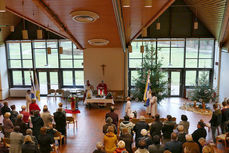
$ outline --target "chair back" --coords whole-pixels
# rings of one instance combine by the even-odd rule
[[[48,92],[48,94],[51,94],[57,92],[53,89],[49,89]]]
[[[57,89],[56,92],[56,93],[61,94],[65,93],[63,92],[65,91],[61,89]]]
[[[67,116],[66,119],[67,122],[74,122],[74,118],[71,116]]]

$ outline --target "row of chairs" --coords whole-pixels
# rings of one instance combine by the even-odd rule
[[[55,97],[55,101],[57,97],[62,98],[64,94],[64,90],[60,89],[54,90],[56,89],[49,89],[48,92],[47,97],[49,102],[49,98],[53,97],[54,99]]]

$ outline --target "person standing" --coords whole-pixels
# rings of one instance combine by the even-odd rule
[[[204,129],[205,125],[203,122],[199,121],[197,125],[197,129],[192,133],[192,137],[194,142],[198,143],[198,140],[201,138],[206,138],[207,134],[207,132],[205,128]]]
[[[4,116],[6,112],[10,112],[11,114],[11,111],[9,107],[8,106],[8,102],[6,101],[2,104],[4,105],[1,109],[1,114]]]
[[[34,136],[38,139],[38,138],[40,134],[40,130],[42,126],[43,128],[44,124],[44,123],[42,119],[39,114],[39,112],[37,109],[34,113],[34,116],[31,117],[31,119],[33,127],[33,132]]]
[[[131,108],[131,100],[130,102],[131,98],[129,97],[127,97],[127,102],[125,108],[125,112],[127,116],[131,117],[132,113]]]
[[[50,136],[48,135],[47,134],[47,129],[44,127],[43,126],[40,130],[40,135],[38,139],[38,142],[40,146],[40,153],[50,153],[52,149],[51,146],[51,144],[55,143],[54,142]]]
[[[24,144],[22,146],[22,153],[38,153],[38,148],[37,147],[32,140],[31,136],[30,135],[26,135],[24,139]]]
[[[114,133],[114,129],[111,125],[110,128],[109,126],[107,132],[104,136],[104,145],[106,153],[112,153],[116,150],[117,138],[117,137]]]
[[[94,87],[91,85],[89,80],[88,79],[84,88],[85,89],[83,101],[88,97],[90,96],[91,97],[93,93],[92,92],[92,91]]]
[[[11,114],[10,118],[13,124],[15,125],[16,119],[17,121],[18,112],[16,110],[16,106],[14,105],[12,105],[10,106],[11,110]]]
[[[34,114],[32,113],[37,110],[40,112],[40,109],[36,102],[36,99],[32,99],[32,102],[29,106],[29,110],[30,114]]]
[[[66,115],[62,110],[62,108],[58,108],[57,112],[54,113],[54,120],[56,124],[56,129],[64,135],[66,135]]]
[[[157,98],[153,92],[151,95],[150,104],[151,108],[150,109],[150,113],[152,117],[156,117],[155,116],[157,113]]]
[[[11,132],[10,137],[10,153],[20,153],[22,152],[21,148],[22,149],[23,140],[24,140],[23,134],[19,132],[20,128],[19,126],[15,126],[14,130],[15,131]]]
[[[107,86],[102,79],[101,83],[98,84],[97,89],[98,95],[102,95],[98,92],[100,92],[101,89],[102,91],[104,96],[105,95],[106,97],[107,93]]]
[[[211,120],[209,122],[211,123],[211,127],[212,135],[214,143],[216,143],[216,135],[215,137],[216,133],[216,129],[218,128],[222,121],[222,114],[220,109],[218,109],[218,105],[217,104],[213,104],[213,108],[214,110],[212,114]]]
[[[119,119],[118,114],[114,112],[115,110],[114,106],[111,106],[110,108],[110,112],[106,114],[105,119],[108,119],[106,118],[111,117],[113,121],[112,123],[115,124],[116,128],[117,128],[118,123]]]
[[[184,129],[184,131],[187,135],[189,132],[189,128],[190,124],[186,115],[181,115],[181,122],[180,120],[179,125],[183,125]]]
[[[31,95],[31,90],[27,90],[26,95],[26,108],[29,113],[29,106],[32,102]]]
[[[150,134],[152,138],[156,135],[159,135],[157,136],[161,137],[161,132],[163,125],[160,120],[160,116],[161,115],[157,114],[155,116],[155,121],[152,122],[150,129]]]
[[[229,122],[229,108],[227,108],[227,104],[228,103],[224,102],[222,103],[223,107],[221,111],[222,111],[222,118],[221,129],[223,134],[227,132],[229,132],[228,128]]]

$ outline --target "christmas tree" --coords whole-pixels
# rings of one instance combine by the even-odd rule
[[[134,97],[136,101],[142,101],[143,99],[148,73],[149,70],[150,72],[150,86],[153,94],[157,97],[158,101],[158,103],[163,99],[168,96],[168,82],[163,79],[165,77],[165,73],[162,71],[161,67],[162,65],[160,61],[156,61],[156,50],[153,46],[149,47],[148,45],[146,46],[145,47],[145,52],[143,58],[142,69],[138,70],[138,75],[139,77],[135,79],[135,90],[133,90],[133,99]]]
[[[195,87],[195,89],[193,93],[192,94],[191,100],[199,102],[203,102],[207,103],[212,101],[213,103],[216,99],[216,93],[215,91],[209,83],[208,77],[208,73],[207,73],[204,71],[200,77],[199,81],[199,85]]]

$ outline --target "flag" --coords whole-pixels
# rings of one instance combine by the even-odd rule
[[[31,86],[31,99],[34,99],[35,98],[36,90],[35,92],[34,80],[33,80],[31,72],[30,73]]]
[[[146,103],[146,106],[149,106],[150,99],[149,95],[150,89],[150,71],[148,71],[148,73],[146,85],[144,94],[144,98],[143,98]]]
[[[37,77],[37,73],[35,72],[34,82],[35,84],[34,83],[36,93],[35,91],[36,94],[36,98],[38,99],[39,102],[40,100],[40,88]]]

